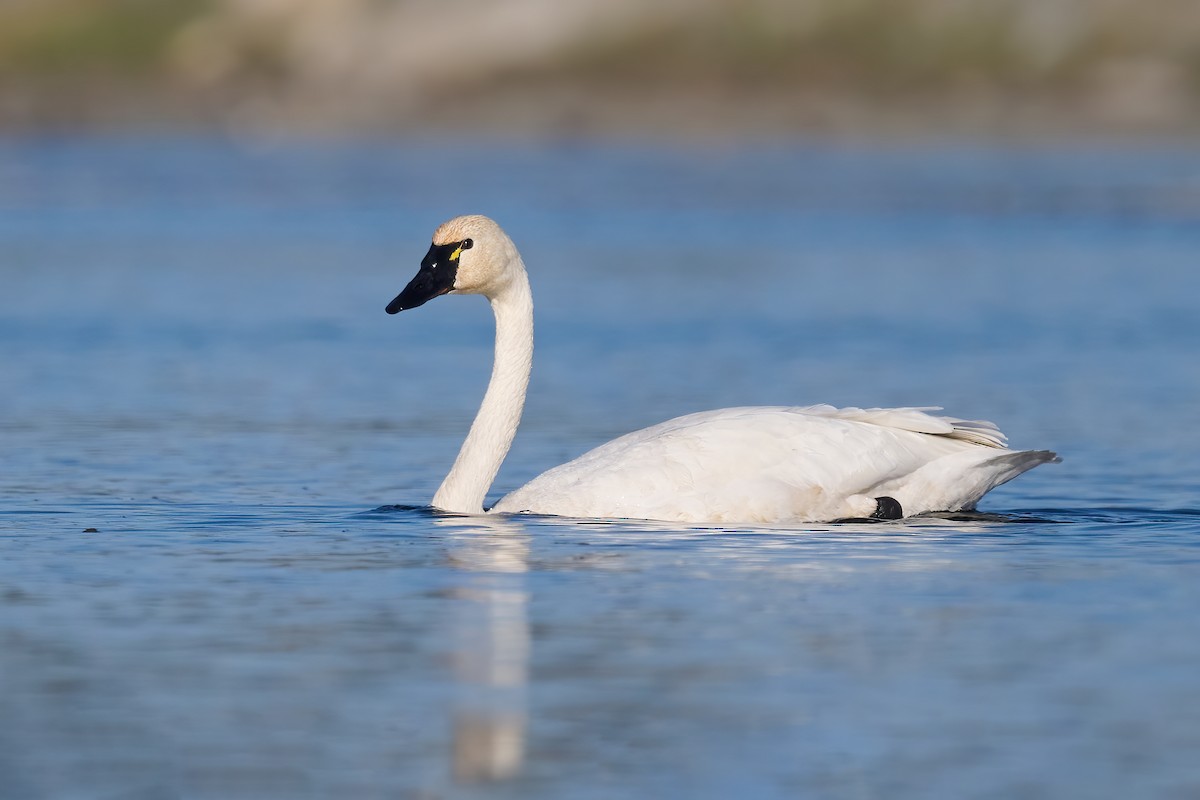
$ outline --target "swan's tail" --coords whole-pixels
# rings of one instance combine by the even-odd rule
[[[986,460],[973,467],[979,477],[979,481],[968,494],[967,501],[961,504],[958,508],[949,510],[973,510],[981,498],[992,489],[1013,479],[1025,472],[1043,463],[1058,463],[1062,460],[1056,453],[1046,450],[1032,450],[1010,452]]]

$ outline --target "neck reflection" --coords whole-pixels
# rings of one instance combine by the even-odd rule
[[[530,651],[529,595],[524,574],[528,571],[528,538],[520,525],[505,520],[482,517],[438,517],[437,526],[456,529],[449,538],[451,565],[461,571],[463,578],[453,590],[452,630],[455,685],[453,715],[453,771],[456,781],[482,782],[506,780],[520,773],[524,760],[527,723],[527,692]]]

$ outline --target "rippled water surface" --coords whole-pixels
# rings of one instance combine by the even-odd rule
[[[1200,212],[1200,150],[767,147],[725,150],[460,143],[251,145],[205,140],[7,140],[0,153],[0,798],[652,797],[1197,797],[1200,787]],[[997,420],[1016,446],[1056,449],[1065,457],[991,493],[977,516],[763,529],[436,515],[424,508],[452,459],[488,378],[492,319],[479,298],[446,298],[393,318],[382,308],[413,274],[438,221],[464,211],[494,215],[523,249],[537,300],[538,348],[526,419],[493,496],[612,436],[686,412],[737,404],[945,405],[952,414]]]

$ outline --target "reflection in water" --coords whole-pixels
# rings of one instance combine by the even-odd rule
[[[456,685],[453,730],[453,767],[455,780],[467,782],[495,781],[513,777],[520,771],[524,757],[527,716],[527,691],[530,650],[529,596],[524,575],[528,568],[528,540],[521,527],[508,521],[483,517],[438,517],[436,525],[462,529],[451,540],[451,565],[466,573],[454,595],[456,602],[452,627],[455,643],[454,662]]]

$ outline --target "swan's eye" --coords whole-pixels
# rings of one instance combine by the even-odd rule
[[[473,239],[467,238],[461,243],[460,250],[470,250],[473,246]]]

